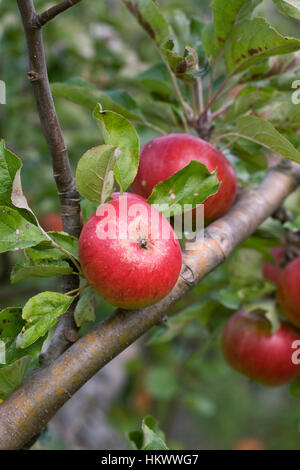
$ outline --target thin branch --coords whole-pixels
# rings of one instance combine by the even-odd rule
[[[189,117],[187,113],[187,109],[189,105],[186,103],[182,95],[180,88],[178,84],[177,79],[172,70],[168,62],[161,53],[162,52],[159,52],[161,57],[167,68],[169,72],[174,88],[175,92],[177,96],[183,111],[183,121],[185,132],[189,132],[188,124],[189,120]]]
[[[261,223],[277,209],[300,182],[300,165],[285,160],[279,167],[271,170],[256,191],[247,190],[226,215],[213,223],[205,229],[205,236],[200,241],[189,244],[189,251],[184,252],[182,271],[176,285],[170,294],[160,302],[148,308],[132,311],[117,310],[96,327],[81,338],[53,363],[49,367],[37,370],[10,396],[0,406],[0,450],[19,449],[42,429],[64,403],[101,368],[152,327],[160,323],[171,306],[227,258],[233,249],[253,233]]]
[[[17,0],[24,27],[29,58],[29,71],[27,75],[32,84],[40,120],[45,138],[52,158],[52,162],[53,172],[60,200],[64,231],[76,237],[80,235],[80,199],[72,173],[70,163],[61,128],[58,119],[50,87],[41,30],[37,28],[35,22],[37,15],[35,9],[33,0]],[[61,336],[59,339],[60,348],[56,348],[56,356],[65,350],[72,342],[70,339],[76,336],[77,329],[74,320],[74,310],[76,303],[75,301],[70,308],[62,317],[54,337],[54,342],[57,335]],[[79,276],[69,275],[62,278],[62,291],[65,292],[76,289],[79,285]],[[52,8],[57,9],[63,5],[71,2],[64,2]]]
[[[204,101],[203,90],[203,86],[202,77],[200,76],[201,77],[197,77],[196,82],[197,80],[198,99],[199,105],[199,114],[203,114],[202,113],[204,109]]]
[[[60,3],[56,5],[55,5],[42,13],[35,16],[33,22],[34,20],[34,25],[36,28],[40,28],[61,13],[72,7],[80,2],[82,0],[65,0]]]

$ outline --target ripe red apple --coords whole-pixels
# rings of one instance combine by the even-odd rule
[[[121,197],[116,198],[99,207],[83,227],[79,241],[79,257],[85,275],[88,281],[103,298],[112,304],[127,309],[141,308],[153,304],[167,295],[174,286],[180,273],[182,260],[180,245],[174,231],[167,220],[153,207],[148,204],[141,198],[125,194]]]
[[[204,217],[206,223],[218,218],[228,211],[235,199],[237,188],[237,180],[233,167],[224,155],[218,150],[202,139],[186,134],[170,134],[153,139],[144,146],[141,152],[139,169],[132,186],[134,192],[148,198],[153,190],[154,186],[170,177],[175,173],[189,164],[191,160],[196,160],[202,162],[211,172],[217,168],[217,177],[222,184],[218,192],[205,200],[204,205]]]
[[[258,382],[271,386],[281,385],[289,382],[295,378],[300,374],[300,364],[294,364],[292,358],[295,351],[293,348],[293,343],[300,340],[300,332],[283,322],[280,327],[276,332],[272,333],[271,324],[262,312],[239,312],[232,316],[224,328],[222,338],[222,348],[224,356],[230,365],[239,372]]]
[[[63,229],[63,225],[61,215],[58,213],[49,213],[40,217],[39,222],[42,228],[46,231],[62,231]]]
[[[264,280],[272,282],[276,284],[278,283],[281,272],[283,268],[281,266],[281,262],[284,257],[284,252],[285,254],[284,247],[282,246],[274,246],[276,247],[272,247],[270,251],[273,257],[274,261],[273,263],[264,261],[263,265],[262,272]]]
[[[277,299],[281,310],[293,325],[300,327],[300,257],[297,257],[286,266],[282,271],[279,280],[277,291]]]

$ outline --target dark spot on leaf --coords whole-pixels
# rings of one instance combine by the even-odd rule
[[[251,56],[252,56],[258,53],[259,52],[258,49],[249,49],[248,51]]]
[[[218,41],[222,43],[225,43],[225,39],[221,38],[223,37],[218,37]]]
[[[26,224],[25,228],[28,229],[30,228],[30,225],[28,224]]]

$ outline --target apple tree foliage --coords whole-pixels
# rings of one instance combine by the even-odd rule
[[[114,190],[126,191],[134,180],[139,163],[141,129],[147,129],[151,136],[187,131],[200,136],[205,128],[212,143],[221,148],[234,165],[241,185],[251,187],[261,181],[267,169],[270,153],[300,163],[299,128],[300,110],[292,101],[292,82],[300,78],[300,40],[283,35],[257,12],[262,0],[212,0],[212,22],[204,23],[200,17],[187,15],[182,9],[165,13],[156,0],[123,0],[124,14],[134,17],[155,48],[157,61],[124,83],[124,89],[99,89],[95,82],[76,77],[52,83],[51,90],[58,104],[66,100],[79,115],[83,108],[98,127],[96,144],[92,148],[87,141],[83,155],[76,163],[76,185],[82,197],[81,206],[84,223],[98,205],[108,200]],[[185,301],[175,308],[166,325],[156,328],[148,341],[150,347],[176,341],[185,330],[193,339],[191,325],[198,325],[202,332],[202,348],[191,355],[187,363],[193,368],[195,362],[218,339],[221,326],[231,313],[243,307],[250,310],[258,306],[268,313],[275,311],[274,284],[263,279],[261,267],[264,260],[271,261],[270,248],[284,242],[287,232],[299,233],[299,194],[295,193],[286,203],[294,218],[285,223],[273,218],[266,220],[258,230],[235,251],[227,262],[204,280]],[[17,283],[32,278],[47,278],[73,273],[81,276],[77,250],[78,240],[63,232],[45,232],[39,224],[34,207],[30,207],[22,188],[22,162],[1,140],[0,145],[0,252],[23,252],[11,273],[11,283]],[[45,291],[31,297],[22,307],[5,307],[0,312],[0,399],[5,399],[33,368],[38,366],[38,357],[45,341],[51,339],[53,328],[74,300],[74,296]],[[152,204],[192,204],[194,208],[218,190],[219,183],[215,172],[210,173],[202,163],[192,161],[188,166],[154,188],[148,202]],[[163,438],[154,420],[148,416],[143,422],[141,432],[131,434],[130,439],[137,449],[165,448]],[[76,324],[84,331],[95,321],[95,302],[92,288],[83,291],[75,313]],[[178,387],[171,376],[167,388],[155,389],[155,384],[161,380],[162,373],[158,367],[153,373],[151,384],[153,396],[165,393],[169,399]],[[296,2],[273,0],[279,12],[295,20],[300,20],[300,9]],[[199,403],[192,392],[183,399],[192,408],[203,407],[210,413],[210,404]],[[293,383],[290,390],[299,397],[300,384]],[[176,188],[176,201],[171,198],[170,188]]]

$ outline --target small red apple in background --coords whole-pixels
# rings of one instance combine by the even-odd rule
[[[224,155],[218,150],[202,139],[186,134],[170,134],[153,139],[144,146],[141,152],[139,169],[136,177],[132,185],[132,190],[136,193],[146,198],[150,196],[154,187],[160,182],[164,181],[189,164],[193,159],[203,163],[211,172],[217,168],[217,177],[222,184],[218,192],[205,200],[204,205],[204,215],[206,223],[218,218],[228,211],[235,199],[237,188],[237,180],[233,167]]]
[[[292,261],[282,270],[279,281],[277,291],[277,299],[281,310],[293,325],[300,327],[300,257],[297,257]]]
[[[58,213],[49,213],[44,215],[39,218],[39,222],[41,226],[46,232],[51,231],[62,231],[63,229],[63,225],[61,215]]]
[[[167,220],[156,209],[145,202],[142,198],[133,196],[125,193],[122,197],[114,199],[99,207],[83,227],[79,241],[79,257],[86,278],[96,291],[106,300],[112,304],[125,309],[141,308],[155,303],[167,295],[174,286],[180,273],[182,260],[180,245],[174,231]]]
[[[281,272],[283,269],[281,266],[281,261],[282,261],[284,257],[285,251],[283,246],[274,246],[276,247],[272,247],[270,251],[273,257],[274,261],[273,263],[264,261],[262,270],[263,278],[267,281],[268,281],[272,282],[276,284],[278,283]]]
[[[222,349],[225,358],[232,367],[239,372],[258,382],[271,386],[281,385],[290,382],[300,374],[300,364],[297,365],[292,362],[292,357],[294,352],[293,343],[300,340],[300,332],[283,322],[280,327],[276,332],[272,333],[271,322],[260,312],[253,312],[249,313],[241,311],[232,316],[225,326],[222,336]]]
[[[260,440],[259,439],[250,437],[251,438],[246,438],[239,441],[237,443],[234,448],[234,450],[264,450],[266,449],[264,443]]]

